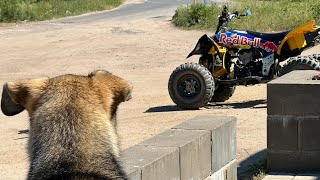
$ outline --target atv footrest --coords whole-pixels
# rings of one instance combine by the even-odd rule
[[[234,86],[232,85],[253,85],[261,83],[264,83],[270,81],[270,79],[261,77],[259,76],[249,76],[249,77],[233,79],[231,80],[216,80],[218,81],[215,83],[221,84]]]

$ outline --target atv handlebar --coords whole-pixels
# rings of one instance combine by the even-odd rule
[[[240,14],[239,11],[236,11],[232,13],[228,12],[228,10],[226,6],[225,6],[223,11],[224,11],[221,16],[224,16],[229,18],[229,20],[233,19],[234,18],[239,18],[241,16],[246,16],[251,15],[251,11],[249,10],[246,11],[246,14]]]
[[[239,18],[241,16],[247,16],[247,14],[240,14],[238,13],[240,12],[236,11],[233,13],[229,14],[229,20],[233,19],[234,18]]]
[[[237,11],[236,11],[232,13],[228,12],[228,9],[226,5],[225,7],[224,5],[223,10],[220,16],[219,17],[219,21],[217,29],[215,33],[216,34],[220,31],[224,29],[228,26],[229,21],[234,18],[238,18],[239,19],[242,15],[242,17],[245,16],[251,15],[251,11],[249,10],[247,10],[246,14],[241,14]]]

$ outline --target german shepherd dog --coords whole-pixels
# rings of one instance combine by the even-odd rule
[[[130,82],[102,70],[98,70],[91,73],[87,76],[69,75],[64,75],[53,78],[44,77],[39,79],[20,80],[4,83],[1,104],[1,108],[3,113],[8,116],[16,115],[26,109],[29,115],[30,125],[28,146],[28,150],[30,162],[30,167],[27,180],[58,179],[68,180],[97,179],[128,179],[122,168],[118,159],[119,155],[118,138],[116,130],[116,116],[117,108],[120,103],[131,99],[132,85]]]

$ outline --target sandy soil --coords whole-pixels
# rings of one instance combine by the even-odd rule
[[[54,76],[67,73],[86,74],[95,69],[104,69],[132,81],[134,85],[133,100],[121,104],[118,115],[118,129],[121,139],[121,148],[125,149],[195,116],[204,114],[237,116],[237,137],[238,149],[237,158],[240,163],[247,158],[251,157],[266,149],[266,85],[259,85],[246,87],[242,86],[237,87],[235,94],[227,102],[216,105],[212,104],[200,110],[190,111],[180,111],[170,99],[167,89],[167,81],[172,71],[179,65],[188,61],[197,62],[197,57],[186,60],[186,56],[193,48],[199,37],[206,32],[196,31],[182,31],[174,28],[168,20],[146,19],[139,19],[128,21],[108,22],[85,25],[77,24],[63,24],[46,22],[38,23],[21,24],[16,26],[6,26],[0,27],[0,83],[15,79],[48,76]],[[28,158],[26,152],[28,121],[26,112],[13,117],[6,117],[0,113],[0,179],[25,179],[28,168]],[[316,47],[312,52],[319,52],[320,48]]]

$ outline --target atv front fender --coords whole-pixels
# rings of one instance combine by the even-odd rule
[[[216,44],[212,38],[211,38],[206,34],[204,34],[198,41],[194,49],[191,51],[187,57],[188,58],[194,55],[209,54],[214,54],[219,53],[219,49],[217,44]]]

